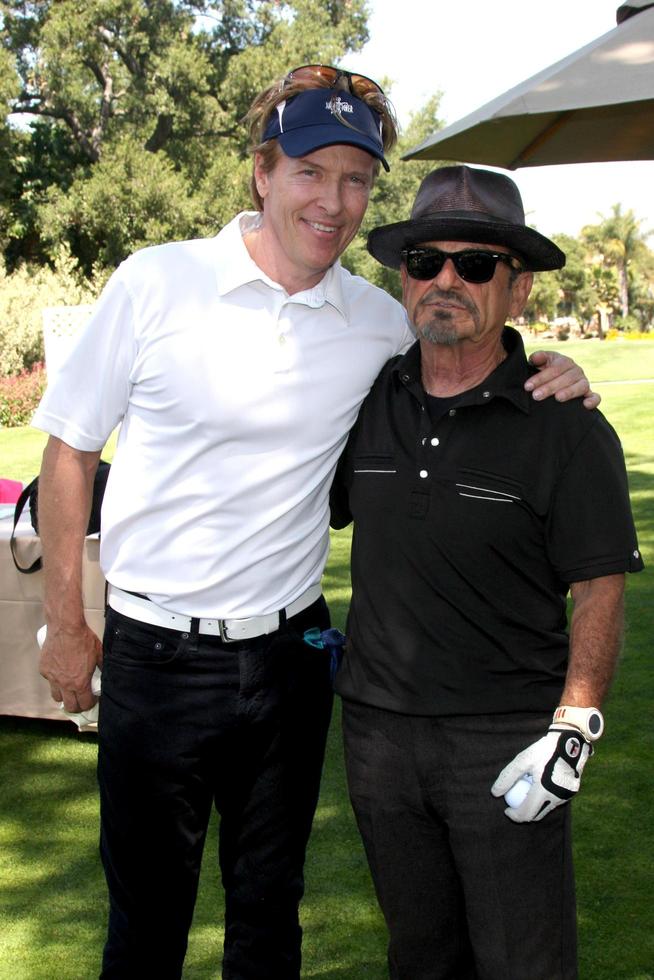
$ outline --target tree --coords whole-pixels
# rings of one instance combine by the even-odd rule
[[[5,165],[0,166],[0,252],[4,249],[9,237],[9,225],[11,218],[11,201],[14,188],[14,175],[9,165],[9,161],[15,152],[11,129],[6,123],[5,118],[9,105],[17,90],[17,81],[13,75],[10,55],[0,47],[0,159]]]
[[[608,317],[613,316],[620,307],[620,301],[619,284],[615,268],[596,263],[591,263],[588,270],[590,285],[597,298],[596,306],[598,333],[600,339],[604,339],[604,328],[608,323]]]
[[[41,230],[50,241],[66,238],[87,274],[94,268],[113,269],[129,254],[150,244],[191,237],[195,234],[199,215],[192,196],[188,179],[164,154],[153,154],[138,146],[133,139],[127,137],[121,141],[92,168],[88,176],[78,177],[67,191],[52,185],[40,209]]]
[[[591,278],[587,250],[579,240],[569,235],[560,234],[553,237],[556,243],[566,255],[566,262],[564,267],[554,273],[560,292],[557,310],[558,315],[575,317],[584,324],[588,324],[594,316],[597,310],[599,299]]]
[[[654,328],[654,252],[648,248],[634,261],[630,270],[630,308],[637,322],[639,329],[646,331]]]
[[[582,238],[590,248],[595,248],[602,258],[603,263],[606,267],[615,268],[617,274],[621,311],[624,319],[629,315],[629,266],[647,251],[646,239],[647,235],[641,231],[642,220],[636,219],[633,210],[622,213],[622,207],[620,203],[612,205],[612,214],[607,217],[600,215],[601,221],[598,225],[588,225],[582,229]]]
[[[227,199],[230,209],[247,204],[246,134],[241,121],[254,95],[272,79],[300,63],[340,60],[348,51],[359,49],[368,38],[364,0],[81,0],[0,0],[0,67],[14,65],[5,99],[11,117],[36,120],[17,140],[22,146],[22,164],[12,155],[13,193],[9,188],[8,257],[12,262],[66,240],[88,273],[98,264],[112,266],[136,247],[172,237],[215,231],[225,217]],[[46,149],[45,156],[36,152],[37,143]],[[160,184],[147,190],[146,181]]]
[[[282,15],[272,16],[276,4],[230,0],[220,3],[161,0],[56,0],[3,0],[4,47],[14,55],[21,88],[12,103],[12,112],[44,117],[63,126],[89,163],[98,163],[108,141],[125,130],[138,133],[144,147],[153,153],[165,147],[169,155],[184,157],[188,140],[199,133],[216,137],[234,136],[238,127],[232,109],[220,95],[220,87],[228,72],[231,59],[251,46],[264,45]]]
[[[538,272],[534,277],[534,282],[524,312],[525,318],[529,321],[548,321],[556,317],[561,296],[561,290],[556,272]]]

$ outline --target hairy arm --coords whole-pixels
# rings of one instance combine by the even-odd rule
[[[570,634],[570,650],[566,682],[559,704],[583,708],[600,707],[609,689],[622,642],[624,575],[618,574],[572,584],[571,589],[574,605]],[[580,737],[574,739],[572,732],[562,732],[555,722],[543,737],[519,753],[501,772],[490,790],[497,797],[506,794],[525,773],[532,777],[525,798],[509,802],[505,815],[515,823],[538,821],[553,809],[567,802],[579,789],[581,775],[592,750],[590,743]]]
[[[570,653],[565,685],[560,704],[585,707],[600,707],[609,689],[622,644],[624,615],[624,573],[571,584],[571,593],[574,604],[570,633]]]
[[[39,530],[43,548],[44,596],[47,636],[41,653],[40,672],[49,682],[54,701],[63,701],[65,709],[70,712],[85,711],[97,701],[91,690],[91,678],[96,664],[101,664],[102,650],[99,639],[86,623],[83,610],[82,583],[83,546],[91,509],[94,478],[101,453],[76,450],[52,435],[44,452],[39,484]]]
[[[538,373],[529,378],[525,384],[526,390],[531,391],[535,399],[542,400],[553,395],[559,401],[565,401],[583,396],[584,407],[591,409],[597,408],[601,400],[599,395],[591,391],[589,383],[582,369],[574,360],[563,354],[553,351],[536,351],[530,357],[531,363],[538,368]]]

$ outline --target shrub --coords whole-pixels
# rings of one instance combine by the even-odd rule
[[[98,289],[80,276],[75,260],[66,249],[60,248],[54,268],[21,266],[9,276],[0,263],[0,377],[18,375],[44,360],[42,324],[42,310],[47,307],[65,305],[75,305],[94,302]]]
[[[623,331],[613,327],[606,332],[605,340],[644,341],[654,342],[654,332],[650,331]]]
[[[639,332],[640,328],[640,323],[637,317],[631,314],[626,316],[614,316],[612,322],[612,327],[625,333]]]
[[[0,378],[0,426],[7,427],[15,427],[29,424],[32,416],[40,400],[46,385],[46,377],[43,363],[38,363],[30,370],[24,371],[17,375]]]

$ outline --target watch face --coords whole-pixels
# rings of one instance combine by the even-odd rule
[[[589,734],[598,738],[602,730],[602,720],[601,715],[597,712],[592,712],[588,718],[587,725]]]
[[[604,720],[599,708],[587,708],[572,706],[559,706],[554,714],[553,721],[577,728],[581,731],[586,739],[592,742],[597,740],[602,735],[604,728]]]

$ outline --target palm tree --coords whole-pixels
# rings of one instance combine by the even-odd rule
[[[587,245],[594,248],[601,254],[604,266],[616,268],[622,316],[626,318],[629,314],[629,283],[628,270],[631,263],[648,251],[646,239],[649,232],[643,232],[639,229],[643,221],[636,218],[632,209],[622,213],[622,207],[620,203],[612,205],[612,213],[609,217],[599,214],[601,220],[599,224],[585,226],[580,234]]]

